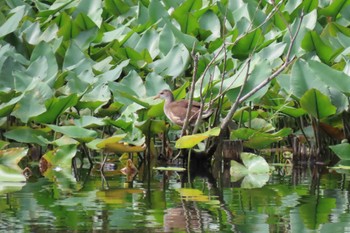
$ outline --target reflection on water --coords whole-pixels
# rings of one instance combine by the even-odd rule
[[[18,232],[75,231],[98,232],[246,232],[350,232],[349,193],[349,176],[332,171],[325,167],[276,167],[267,184],[261,188],[249,189],[242,189],[239,182],[232,182],[228,170],[206,172],[205,164],[199,162],[195,163],[191,174],[168,171],[162,172],[150,169],[142,165],[133,180],[118,171],[122,165],[118,162],[118,168],[104,173],[86,168],[79,169],[74,177],[71,171],[54,171],[43,178],[41,175],[34,176],[26,183],[0,184],[0,230]]]

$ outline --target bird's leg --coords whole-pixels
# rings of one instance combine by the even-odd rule
[[[176,156],[172,159],[172,163],[173,162],[182,154],[182,150],[180,149]]]

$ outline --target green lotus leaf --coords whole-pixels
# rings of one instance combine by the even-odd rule
[[[350,160],[350,144],[348,143],[347,143],[336,144],[338,145],[329,146],[329,147],[340,159],[345,160]]]
[[[320,90],[314,89],[310,89],[312,90],[309,90],[304,94],[300,100],[301,107],[311,115],[316,118],[318,119],[322,119],[326,117],[330,116],[336,113],[336,108],[331,102],[330,98],[319,91]]]
[[[62,126],[50,125],[46,125],[50,128],[56,132],[58,132],[75,139],[80,140],[86,142],[90,141],[94,138],[97,137],[97,132],[93,130],[89,130],[81,127],[75,126]]]
[[[27,127],[23,127],[21,128],[17,128],[6,132],[4,135],[6,138],[14,140],[18,142],[25,143],[32,143],[37,144],[41,146],[44,146],[50,143],[48,139],[48,134],[44,131],[40,129],[32,129]]]
[[[11,14],[12,13],[13,13],[8,19],[7,21],[0,26],[0,38],[5,36],[16,30],[20,22],[25,14],[25,5],[21,5],[12,10]]]

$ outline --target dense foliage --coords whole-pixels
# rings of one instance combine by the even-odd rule
[[[346,0],[267,1],[251,0],[208,1],[202,0],[145,0],[141,1],[125,0],[71,0],[43,1],[8,0],[0,2],[0,120],[4,140],[44,146],[51,145],[56,147],[89,143],[91,148],[98,149],[102,139],[112,135],[123,135],[122,140],[136,146],[141,146],[147,138],[166,129],[162,105],[151,97],[164,88],[175,90],[176,98],[184,98],[190,89],[189,96],[215,107],[217,111],[210,124],[224,129],[232,119],[239,123],[239,129],[231,131],[230,139],[243,139],[246,146],[256,149],[265,148],[291,134],[304,136],[310,147],[319,148],[324,144],[324,136],[319,132],[325,129],[338,141],[348,135],[343,132],[349,104],[350,80],[349,46],[350,42],[350,2]]]

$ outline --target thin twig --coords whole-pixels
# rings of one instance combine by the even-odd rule
[[[221,128],[222,129],[226,128],[230,120],[235,112],[238,105],[245,101],[246,100],[262,88],[269,83],[280,74],[293,62],[294,58],[290,58],[291,52],[297,36],[300,30],[304,15],[302,11],[299,24],[295,33],[292,37],[291,40],[286,56],[286,59],[282,66],[274,72],[266,79],[261,83],[246,94],[242,97],[236,100],[236,102],[231,107],[228,114],[227,114],[222,123]]]
[[[192,50],[191,55],[193,59],[193,64],[194,68],[192,77],[192,81],[190,89],[189,105],[186,112],[186,116],[184,122],[181,133],[181,138],[184,134],[185,135],[189,122],[190,114],[192,106],[194,92],[195,86],[196,81],[195,78],[197,74],[198,64],[198,55],[194,53],[194,49],[195,45],[194,45]]]
[[[221,129],[225,129],[227,126],[230,120],[237,109],[240,103],[238,100],[240,99],[244,89],[246,83],[250,74],[249,71],[250,70],[251,56],[250,56],[247,62],[247,70],[246,74],[244,78],[243,84],[241,86],[240,90],[238,94],[237,99],[231,107],[229,112],[222,122]]]
[[[247,31],[237,37],[234,42],[224,42],[220,50],[218,51],[220,52],[224,49],[226,49],[226,46],[229,45],[234,46],[244,37],[248,34],[253,32],[259,28],[260,28],[265,24],[273,17],[276,12],[279,12],[279,9],[281,5],[282,1],[277,4],[276,4],[272,10],[268,15],[265,20],[256,27],[253,28],[253,22],[251,22],[249,26]],[[220,90],[220,91],[218,95],[211,101],[214,102],[223,97],[230,88],[231,90],[232,85],[235,83],[236,79],[235,78],[223,91],[221,87]],[[222,78],[221,86],[223,85],[224,78],[223,80]],[[243,67],[240,72],[244,71],[244,67]],[[248,64],[246,63],[244,66],[245,66]],[[237,76],[238,77],[240,74],[237,75]]]

